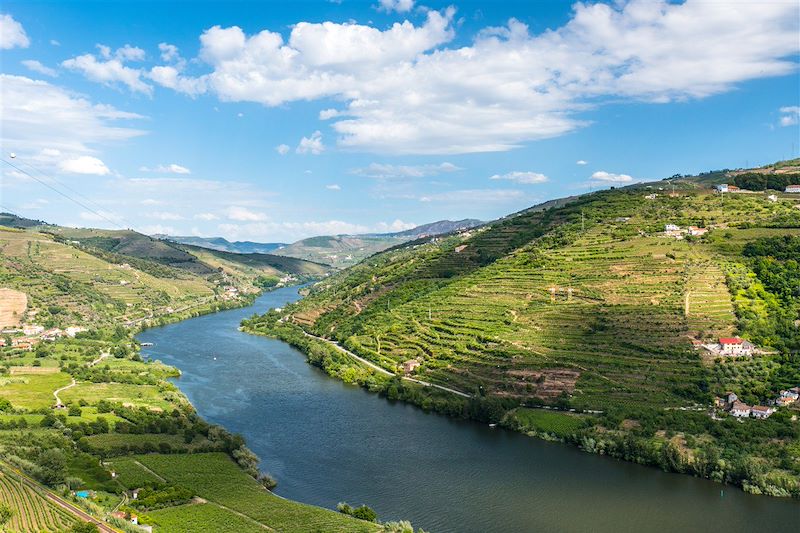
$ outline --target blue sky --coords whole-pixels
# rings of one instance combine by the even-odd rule
[[[680,173],[758,165],[797,155],[800,146],[799,9],[796,2],[661,2],[654,0],[609,3],[529,2],[421,2],[394,0],[323,2],[4,2],[2,8],[2,157],[38,178],[39,182],[3,163],[0,208],[66,225],[133,228],[148,233],[190,234],[265,241],[287,241],[318,234],[398,230],[443,218],[495,218],[550,198]],[[77,205],[43,185],[42,181],[84,204]]]

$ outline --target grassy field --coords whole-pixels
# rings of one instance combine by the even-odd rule
[[[332,511],[283,499],[271,494],[243,472],[225,454],[208,454],[168,455],[148,455],[136,456],[136,460],[170,481],[194,491],[200,497],[209,502],[221,505],[247,516],[252,521],[279,531],[288,532],[315,531],[335,532],[379,531],[379,526],[354,519]],[[170,513],[164,513],[170,521],[175,516]],[[204,513],[211,513],[211,508],[205,508]],[[185,516],[184,511],[179,511],[181,516]]]
[[[71,382],[70,376],[60,372],[53,374],[39,374],[17,375],[0,381],[0,396],[9,400],[15,408],[34,410],[51,407],[56,403],[52,392],[67,385]]]
[[[59,533],[65,530],[77,521],[74,517],[48,501],[42,496],[22,483],[13,475],[0,470],[0,501],[7,504],[14,511],[14,515],[6,527],[6,531]]]
[[[538,409],[519,408],[511,414],[517,425],[517,429],[524,432],[532,431],[538,433],[550,434],[560,438],[566,438],[578,432],[578,430],[586,426],[587,418],[572,414]]]
[[[201,531],[211,531],[223,533],[243,533],[271,531],[267,527],[258,522],[242,516],[213,503],[193,503],[150,512],[148,515],[159,530],[177,533],[187,533]],[[316,531],[311,528],[306,531]]]

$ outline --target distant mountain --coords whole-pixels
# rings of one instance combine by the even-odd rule
[[[465,219],[457,221],[442,220],[399,232],[379,234],[322,236],[307,238],[273,251],[276,254],[329,264],[338,268],[344,268],[353,265],[374,254],[415,239],[449,233],[474,227],[484,222],[473,219]]]
[[[286,246],[286,243],[262,243],[250,241],[229,241],[225,238],[217,237],[173,236],[157,234],[153,237],[177,243],[201,247],[219,251],[238,253],[270,253],[281,247]]]
[[[459,221],[442,220],[435,222],[421,225],[408,230],[393,233],[383,234],[383,236],[417,238],[426,236],[439,235],[469,229],[483,224],[483,221],[475,219],[464,219]]]

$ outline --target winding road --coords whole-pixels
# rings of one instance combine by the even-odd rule
[[[341,352],[384,375],[394,377],[398,375],[393,373],[374,363],[359,356],[343,347],[335,341],[321,337],[316,336],[303,331],[305,336],[324,342],[332,346]],[[419,384],[426,387],[432,387],[467,398],[472,398],[473,395],[447,387],[405,376],[401,376],[401,379]]]
[[[77,384],[74,378],[73,378],[70,384],[66,386],[60,388],[54,391],[53,394],[56,401],[56,406],[62,406],[64,405],[61,401],[59,394],[61,392],[75,386]]]

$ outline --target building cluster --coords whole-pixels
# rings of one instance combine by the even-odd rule
[[[719,184],[715,186],[716,191],[722,193],[752,193],[757,192],[744,189],[740,188],[734,185],[726,184]],[[800,193],[800,185],[794,184],[786,186],[784,193]]]
[[[8,341],[5,336],[9,337],[11,347],[24,350],[32,350],[35,345],[42,341],[54,341],[62,337],[74,338],[77,334],[86,330],[86,328],[78,326],[70,326],[64,329],[56,328],[46,329],[42,326],[34,324],[26,324],[18,328],[13,328],[5,329],[0,332],[5,337],[0,337],[0,347],[6,347]]]
[[[739,400],[738,396],[734,392],[729,392],[722,398],[716,398],[716,406],[724,410],[734,417],[739,418],[747,418],[766,419],[775,412],[775,408],[761,405],[751,406]]]
[[[738,418],[748,418],[765,419],[772,415],[780,407],[788,407],[794,404],[800,400],[800,386],[790,389],[781,391],[776,399],[768,401],[768,406],[759,405],[751,406],[741,401],[735,393],[729,392],[723,397],[716,398],[715,407],[722,409],[727,412],[732,416]]]
[[[726,357],[748,357],[756,354],[756,346],[749,341],[738,337],[723,337],[718,339],[718,343],[704,344],[702,346],[711,352],[718,355]]]
[[[708,232],[708,228],[703,228],[695,226],[688,226],[687,228],[683,228],[675,224],[666,224],[664,234],[665,236],[679,239],[683,239],[686,234],[695,237],[699,237],[704,235]]]

